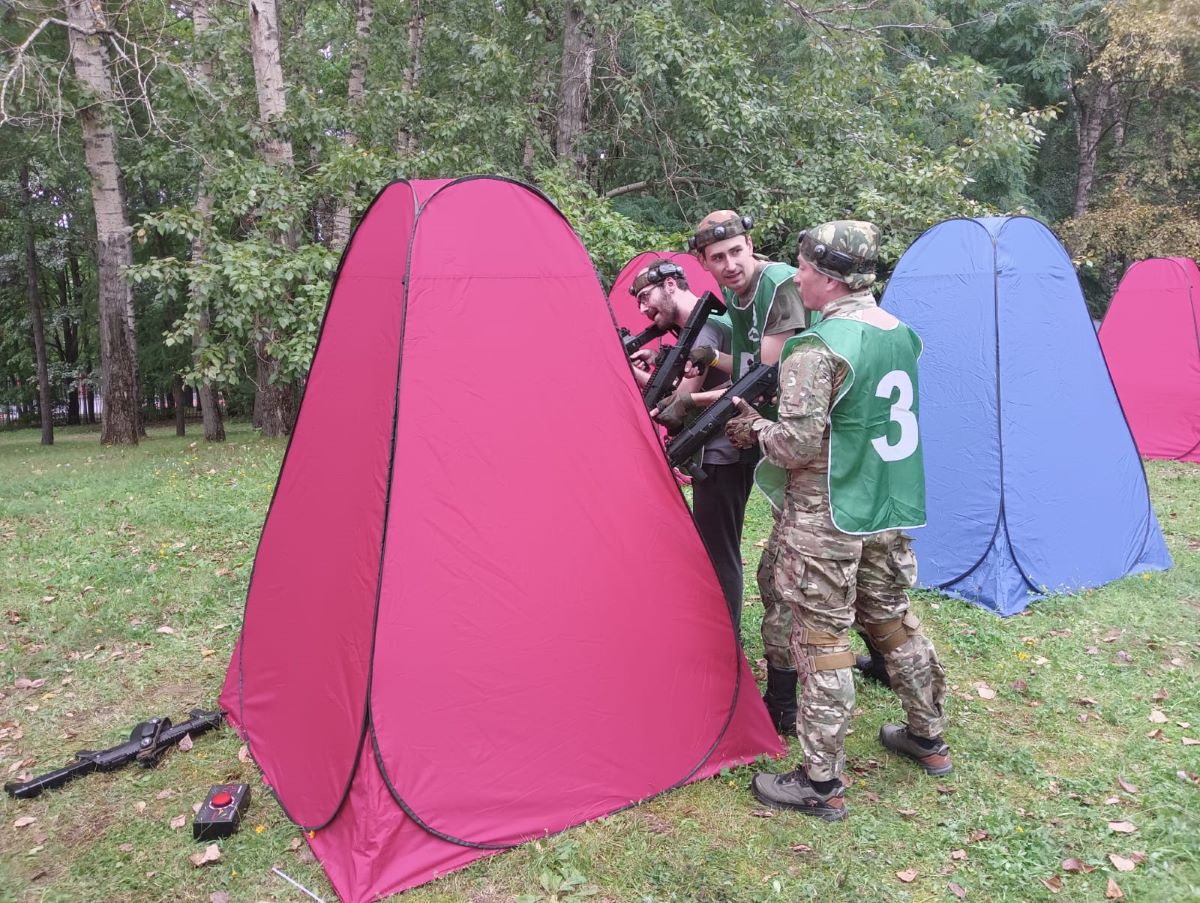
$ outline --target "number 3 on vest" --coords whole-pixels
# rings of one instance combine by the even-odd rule
[[[871,440],[871,444],[882,459],[888,462],[900,461],[912,455],[918,447],[918,422],[911,409],[914,399],[913,385],[909,376],[904,370],[892,370],[881,379],[875,393],[877,397],[891,400],[894,391],[898,391],[898,398],[891,406],[889,414],[891,422],[897,423],[899,427],[899,435],[895,444],[890,444],[887,440],[887,434]]]

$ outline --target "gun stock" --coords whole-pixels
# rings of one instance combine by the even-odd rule
[[[724,313],[726,304],[710,292],[705,292],[693,309],[679,335],[676,344],[667,351],[662,361],[653,372],[643,394],[647,408],[653,410],[671,393],[682,377],[688,358],[693,346],[710,315]]]
[[[777,365],[765,365],[756,362],[720,398],[701,413],[699,417],[668,441],[666,451],[670,465],[684,470],[697,480],[702,482],[706,477],[701,468],[690,465],[691,458],[737,413],[732,400],[736,396],[752,404],[772,396],[777,388],[778,370]]]

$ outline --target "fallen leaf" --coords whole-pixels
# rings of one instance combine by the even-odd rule
[[[1043,666],[1049,663],[1049,659],[1040,656],[1034,659],[1034,664],[1038,666]]]
[[[169,635],[176,633],[175,629],[169,626],[164,625],[156,628],[156,633]]]
[[[1108,631],[1101,641],[1105,643],[1111,643],[1116,641],[1122,634],[1121,630],[1114,628]]]
[[[1185,737],[1180,739],[1184,746],[1191,746],[1200,745],[1200,740]]]
[[[1111,821],[1107,823],[1110,830],[1118,833],[1129,834],[1134,832],[1138,829],[1133,824],[1127,821]]]
[[[147,803],[143,801],[138,801],[134,803],[134,807],[137,812],[142,813],[147,809]]]
[[[1063,884],[1061,878],[1057,875],[1047,879],[1041,879],[1041,883],[1049,890],[1053,893],[1058,893],[1061,891]]]
[[[1147,853],[1140,851],[1135,851],[1130,854],[1130,859],[1136,864],[1140,864],[1146,861],[1147,857]]]
[[[751,816],[759,818],[772,818],[775,814],[773,811],[765,809],[757,809],[750,812]]]
[[[897,809],[897,813],[906,818],[911,818],[917,815],[917,809]],[[1182,772],[1179,774],[1183,774]]]
[[[950,882],[948,885],[948,889],[957,897],[961,899],[965,897],[967,892],[962,886],[954,882]]]
[[[1117,780],[1122,789],[1131,794],[1135,794],[1139,791],[1138,786],[1126,781],[1123,777],[1118,776]]]
[[[13,828],[22,828],[30,825],[36,823],[37,819],[33,816],[22,816],[13,823]]]
[[[209,903],[229,903],[230,899],[229,894],[224,891],[216,891],[209,895]]]
[[[207,657],[212,656],[216,650],[209,648],[201,648],[201,657]]]
[[[1105,894],[1105,899],[1123,899],[1124,895],[1122,891],[1115,881],[1115,880],[1109,877]]]
[[[1010,688],[1019,693],[1024,693],[1027,689],[1027,682],[1021,679],[1017,679],[1010,683]]]
[[[174,794],[174,791],[170,789],[166,789],[156,794],[156,800],[161,800],[166,799],[170,797]]]
[[[815,848],[805,843],[798,843],[791,846],[792,852],[799,854],[805,854],[813,852]]]
[[[1200,783],[1200,775],[1182,770],[1178,770],[1176,774],[1178,779],[1185,782],[1196,783]]]
[[[971,832],[968,837],[968,842],[971,843],[979,842],[988,838],[989,836],[988,832],[982,829],[978,829]]]
[[[1095,870],[1095,867],[1087,864],[1075,857],[1065,859],[1060,863],[1060,867],[1066,872],[1071,873],[1079,873],[1086,874]]]
[[[1085,706],[1093,707],[1098,704],[1095,699],[1087,697],[1081,697],[1074,700],[1077,704]]]
[[[984,699],[989,700],[996,698],[996,691],[982,681],[977,681],[974,685],[979,696]]]
[[[919,873],[914,869],[909,868],[895,873],[899,880],[904,883],[910,883],[916,879]]]
[[[1166,724],[1169,719],[1160,709],[1152,709],[1148,719],[1153,723],[1160,724]]]
[[[1104,805],[1117,805],[1122,803],[1122,799],[1118,796],[1110,796],[1104,800]]]
[[[289,844],[288,849],[292,851],[299,849],[303,841],[297,837],[292,840]]]
[[[1119,650],[1116,655],[1117,662],[1124,664],[1130,664],[1133,660],[1132,656],[1125,650]]]
[[[1133,871],[1136,867],[1136,863],[1129,859],[1117,854],[1110,853],[1108,856],[1114,867],[1120,872],[1126,872]]]
[[[193,748],[194,744],[189,734],[185,734],[183,738],[179,741],[178,746],[179,750],[183,752],[189,751]]]
[[[181,814],[174,817],[170,821],[170,825],[171,829],[176,830],[183,828],[187,822],[186,814]]]
[[[1155,740],[1164,740],[1165,736],[1162,730],[1159,728],[1147,733],[1146,736],[1147,738]]]
[[[1067,637],[1071,636],[1072,632],[1069,628],[1056,628],[1049,630],[1049,635],[1057,637]]]
[[[247,745],[242,745],[239,749],[237,756],[238,755],[239,762],[246,763],[250,757]]]
[[[967,859],[967,852],[963,849],[956,849],[951,852],[950,856],[952,860],[960,861]]]
[[[939,794],[946,795],[952,794],[956,792],[956,788],[951,787],[944,785],[940,784],[936,786],[936,790]]]
[[[192,806],[193,813],[198,814],[203,804],[201,803],[194,803]]]
[[[1085,654],[1090,655],[1097,655],[1099,651],[1097,646],[1087,646],[1085,650]]]
[[[118,848],[120,851],[128,853],[133,851],[134,847],[133,843],[122,843]]]
[[[863,796],[870,802],[879,802],[880,798],[877,794],[871,791],[864,791]]]
[[[1163,688],[1159,688],[1151,697],[1152,701],[1160,702],[1165,700],[1170,697],[1168,691]]]
[[[202,853],[196,853],[187,857],[194,867],[200,867],[210,862],[217,861],[220,857],[220,852],[219,847],[215,844],[209,844]]]

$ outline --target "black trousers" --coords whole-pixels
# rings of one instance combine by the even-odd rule
[[[753,485],[754,468],[758,459],[757,448],[743,451],[741,459],[737,463],[705,465],[706,480],[693,482],[693,518],[711,559],[727,602],[733,625],[739,636],[743,597],[743,571],[741,553],[741,542],[746,504]]]

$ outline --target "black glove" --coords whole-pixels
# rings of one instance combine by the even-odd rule
[[[666,427],[669,434],[674,434],[683,428],[688,413],[696,408],[691,393],[683,392],[677,392],[662,401],[657,409],[651,412],[651,416],[659,423]]]

